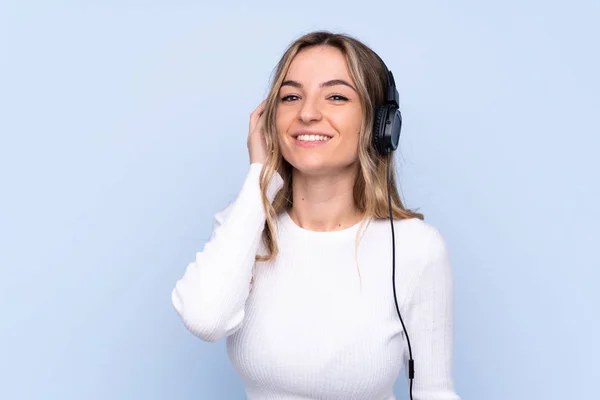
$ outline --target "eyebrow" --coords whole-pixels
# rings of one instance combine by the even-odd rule
[[[324,82],[323,82],[318,86],[321,88],[325,87],[329,87],[339,85],[344,85],[349,87],[356,92],[356,90],[351,84],[346,81],[342,79],[335,79]],[[290,86],[298,88],[302,88],[303,86],[302,84],[296,81],[292,80],[285,80],[281,85],[281,87],[286,86]]]

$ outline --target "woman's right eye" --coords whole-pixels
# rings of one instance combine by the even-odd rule
[[[299,96],[292,95],[288,95],[283,97],[282,96],[281,101],[287,102],[288,101],[293,101],[289,98],[295,98]]]

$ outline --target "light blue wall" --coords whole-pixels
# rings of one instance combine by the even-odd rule
[[[409,208],[419,208],[448,240],[455,276],[455,382],[463,400],[597,399],[599,344],[599,243],[600,164],[598,2],[501,1],[259,2],[224,2],[207,5],[189,1],[154,1],[3,1],[0,5],[0,308],[0,399],[120,400],[242,399],[244,388],[228,362],[223,341],[213,344],[201,342],[186,331],[169,303],[171,288],[210,234],[213,213],[235,197],[248,169],[246,142],[249,115],[266,93],[269,75],[288,43],[304,32],[321,28],[351,33],[375,48],[396,75],[405,121],[400,151],[402,191]],[[407,386],[403,374],[397,384],[398,399],[406,399]]]

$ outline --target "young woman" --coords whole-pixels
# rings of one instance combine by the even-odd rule
[[[304,35],[290,45],[279,62],[268,98],[251,114],[247,141],[251,165],[237,199],[216,214],[212,236],[190,264],[172,292],[172,303],[189,331],[209,343],[225,337],[229,358],[244,382],[248,400],[279,399],[394,400],[393,386],[403,366],[407,377],[414,367],[414,386],[411,378],[411,398],[422,400],[460,400],[453,387],[453,285],[451,267],[445,241],[437,229],[423,221],[423,215],[404,208],[392,175],[385,176],[389,168],[394,168],[393,158],[378,152],[373,143],[376,108],[385,102],[389,80],[386,66],[370,48],[351,36],[320,31]]]

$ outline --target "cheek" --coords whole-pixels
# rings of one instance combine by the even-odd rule
[[[353,143],[359,141],[359,137],[362,124],[362,118],[359,113],[360,111],[355,112],[346,114],[337,119],[337,125],[340,132],[348,141]]]
[[[346,117],[342,120],[339,120],[339,127],[342,135],[343,141],[341,144],[345,150],[342,152],[352,159],[356,158],[360,144],[360,132],[362,125],[362,116],[360,116],[360,110],[359,110],[344,116]]]
[[[292,123],[293,118],[293,114],[289,112],[285,112],[277,111],[275,118],[275,126],[277,135],[279,140],[284,142],[288,140],[287,133]]]

